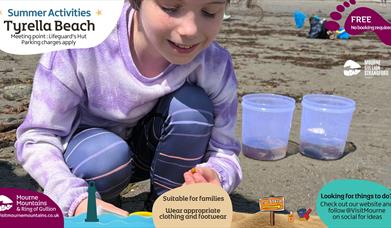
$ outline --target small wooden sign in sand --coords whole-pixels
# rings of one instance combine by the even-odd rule
[[[274,211],[281,211],[285,210],[285,206],[284,197],[281,196],[277,197],[273,197],[264,197],[259,200],[260,210],[263,212],[270,212],[270,225],[274,226],[275,224],[275,218]]]

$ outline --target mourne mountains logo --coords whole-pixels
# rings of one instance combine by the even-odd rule
[[[12,208],[12,205],[13,201],[11,199],[4,195],[0,195],[0,212],[3,211],[4,211],[8,210]]]
[[[361,66],[359,64],[352,60],[347,60],[344,65],[344,75],[349,77],[352,76],[359,74],[361,71]]]

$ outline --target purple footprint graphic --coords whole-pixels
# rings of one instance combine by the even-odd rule
[[[391,23],[384,19],[380,14],[373,10],[369,8],[365,7],[359,7],[351,12],[348,16],[346,20],[344,25],[346,32],[352,35],[358,35],[368,31],[376,33],[378,37],[383,43],[387,45],[391,45]],[[326,29],[333,31],[337,31],[341,27],[338,22],[342,17],[341,13],[345,11],[345,9],[350,7],[356,4],[356,0],[347,0],[342,4],[337,6],[336,11],[330,12],[330,18],[336,21],[327,21],[325,24]]]
[[[343,4],[337,6],[336,9],[338,11],[334,11],[330,13],[330,15],[331,19],[336,20],[336,21],[328,21],[325,23],[325,27],[329,30],[333,31],[337,31],[340,27],[340,25],[337,21],[340,20],[342,18],[342,14],[340,14],[346,10],[344,9],[351,7],[349,6],[354,5],[356,4],[356,0],[351,0],[343,2]]]

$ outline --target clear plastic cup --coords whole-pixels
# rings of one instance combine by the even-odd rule
[[[242,151],[245,156],[258,160],[276,160],[284,158],[286,155],[293,114],[295,107],[295,100],[289,97],[272,94],[250,94],[243,97],[242,105],[243,109],[242,120]]]
[[[343,155],[346,142],[353,113],[355,109],[355,102],[351,99],[339,96],[318,94],[310,94],[304,96],[302,102],[303,111],[302,109],[300,136],[300,152],[304,155],[317,159],[328,160],[332,160],[340,158]]]

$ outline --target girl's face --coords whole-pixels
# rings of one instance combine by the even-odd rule
[[[145,38],[150,49],[159,54],[169,62],[175,64],[185,64],[190,62],[205,48],[214,40],[220,28],[226,4],[226,0],[143,0],[139,12],[140,23],[143,29]]]

